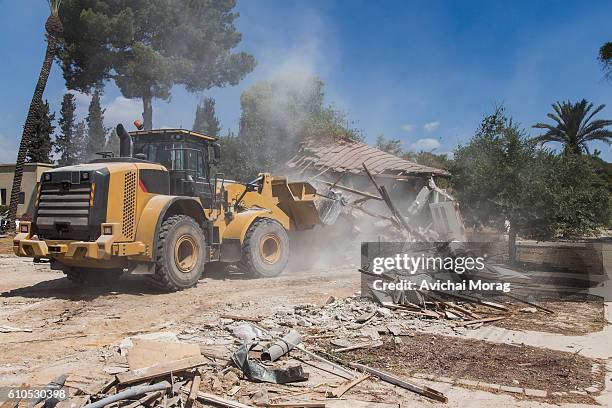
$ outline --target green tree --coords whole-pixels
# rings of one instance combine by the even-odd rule
[[[115,128],[112,128],[112,130],[109,134],[107,139],[106,142],[104,150],[106,152],[112,152],[114,156],[114,157],[118,157],[120,153],[120,141],[117,133]]]
[[[209,136],[216,137],[218,136],[221,129],[219,121],[215,113],[215,98],[207,97],[197,105],[196,109],[195,118],[192,130]]]
[[[375,147],[381,150],[392,154],[398,156],[402,154],[401,140],[397,139],[388,139],[383,136],[385,135],[379,135],[376,140]]]
[[[581,154],[584,152],[589,153],[588,143],[594,141],[600,141],[609,145],[612,144],[612,131],[607,130],[606,127],[612,125],[612,120],[608,120],[602,119],[592,120],[592,118],[604,109],[605,105],[600,105],[593,111],[593,105],[584,99],[576,103],[567,102],[557,102],[552,105],[554,112],[546,115],[551,119],[557,123],[554,125],[539,123],[532,127],[548,130],[545,134],[535,137],[533,140],[540,143],[557,142],[564,144],[564,152],[569,153]]]
[[[612,79],[612,42],[608,42],[600,47],[599,52],[598,58],[602,64],[603,69],[605,74],[608,79]]]
[[[553,223],[551,227],[554,234],[567,238],[578,237],[595,233],[603,227],[610,227],[612,223],[612,192],[608,183],[603,174],[598,173],[595,161],[589,156],[583,155],[569,154],[553,157],[548,176],[551,181],[549,187],[555,200]]]
[[[36,126],[36,117],[42,103],[42,98],[57,50],[58,38],[62,33],[63,29],[62,23],[59,17],[59,9],[61,0],[48,0],[50,10],[50,14],[45,23],[46,39],[47,44],[44,58],[32,98],[29,107],[24,126],[16,160],[15,170],[11,192],[8,214],[8,224],[11,229],[14,227],[23,173],[23,169],[30,137],[34,134]]]
[[[85,121],[81,121],[76,124],[74,133],[73,142],[74,147],[75,151],[75,163],[84,163],[88,161],[88,157],[86,151],[87,139],[88,141],[87,132],[87,127]]]
[[[108,80],[113,80],[126,98],[140,98],[143,103],[144,129],[151,129],[153,125],[152,100],[156,98],[169,101],[173,85],[184,85],[188,92],[198,92],[215,87],[237,84],[245,75],[253,70],[255,63],[253,56],[243,52],[230,52],[242,41],[234,23],[239,14],[234,12],[236,0],[211,1],[207,0],[64,0],[60,12],[65,29],[60,54],[64,75],[69,88],[86,92]]]
[[[455,158],[451,169],[453,186],[462,207],[462,211],[467,223],[473,226],[493,226],[503,230],[508,222],[510,260],[514,261],[516,252],[515,247],[516,237],[519,232],[524,236],[537,237],[552,236],[551,228],[553,213],[553,197],[548,188],[545,169],[546,153],[537,151],[534,144],[526,137],[524,132],[506,116],[504,109],[500,107],[492,114],[484,118],[476,133],[467,145],[458,147],[455,151]]]
[[[105,110],[101,108],[100,97],[100,91],[96,90],[93,95],[88,108],[88,115],[86,119],[88,127],[87,141],[85,151],[87,159],[90,160],[97,158],[96,153],[104,151],[106,140],[106,130],[104,127],[104,114]]]
[[[419,164],[445,170],[450,170],[453,164],[453,160],[449,158],[448,154],[436,154],[432,152],[422,151],[417,152],[406,152],[401,156],[407,160],[415,162]]]
[[[36,118],[34,132],[29,138],[27,158],[27,162],[40,163],[52,163],[51,154],[52,147],[51,136],[55,129],[53,122],[55,119],[55,114],[51,114],[48,102],[46,100],[45,103],[39,107]]]
[[[59,154],[58,163],[61,166],[71,165],[77,163],[76,159],[78,155],[77,147],[74,142],[75,120],[76,103],[74,95],[71,93],[66,93],[63,98],[60,111],[60,117],[58,121],[60,132],[56,137],[54,149],[55,153]]]
[[[361,137],[357,131],[348,127],[345,117],[342,113],[323,103],[323,82],[318,78],[278,78],[273,80],[257,82],[241,94],[241,111],[239,137],[235,144],[249,155],[245,158],[248,168],[240,179],[251,177],[262,171],[272,171],[287,161],[297,150],[299,143],[310,138],[319,141],[337,138],[348,138],[357,139]]]

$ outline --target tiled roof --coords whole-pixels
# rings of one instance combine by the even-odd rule
[[[407,175],[421,175],[426,176],[431,175],[446,176],[450,175],[447,171],[419,164],[403,159],[360,142],[349,140],[340,140],[329,143],[307,142],[302,145],[299,152],[287,163],[288,167],[302,169],[306,167],[319,170],[330,169],[339,172],[364,173],[362,165],[364,162],[372,174],[385,174],[398,176]]]

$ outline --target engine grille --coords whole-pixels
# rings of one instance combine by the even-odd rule
[[[122,232],[123,236],[129,240],[133,240],[134,231],[134,227],[136,192],[136,172],[126,172],[124,178],[124,186],[123,209]]]
[[[36,221],[37,233],[43,237],[53,239],[89,239],[89,220],[90,204],[92,189],[90,183],[83,183],[76,185],[72,185],[68,188],[64,188],[61,183],[51,183],[41,185],[40,193],[36,215]]]

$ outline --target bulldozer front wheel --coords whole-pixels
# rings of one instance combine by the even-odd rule
[[[156,272],[153,278],[159,286],[166,290],[175,291],[186,289],[195,286],[203,273],[205,261],[205,236],[199,224],[191,217],[184,215],[175,215],[166,219],[162,224],[158,241]]]
[[[289,241],[287,233],[283,227],[277,221],[270,219],[262,218],[255,221],[249,228],[245,236],[242,249],[242,258],[240,264],[241,269],[245,271],[248,275],[255,277],[274,277],[279,275],[285,268],[288,262],[289,256]]]

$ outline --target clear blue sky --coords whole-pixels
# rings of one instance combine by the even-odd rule
[[[606,82],[596,58],[598,48],[612,37],[610,21],[612,2],[608,1],[402,1],[327,1],[250,0],[239,2],[237,26],[244,36],[240,48],[254,54],[259,65],[239,86],[212,90],[206,94],[217,98],[217,109],[223,128],[237,130],[240,92],[254,82],[287,71],[321,76],[326,85],[326,101],[345,111],[371,143],[379,134],[403,140],[403,147],[447,152],[470,137],[482,116],[503,102],[512,116],[533,134],[538,134],[530,125],[545,120],[552,101],[585,98],[597,104],[608,104],[601,117],[612,118],[612,82]],[[14,161],[22,126],[44,53],[43,27],[48,11],[45,0],[1,1],[0,26],[0,162]],[[191,127],[198,95],[191,95],[176,86],[171,102],[154,101],[154,125],[161,127]],[[113,85],[108,84],[103,98],[108,126],[138,118],[142,109],[139,101],[124,100]],[[45,96],[57,111],[65,89],[60,70],[54,66]],[[603,150],[602,157],[612,162],[612,148],[600,144],[591,146]],[[87,96],[78,95],[81,118],[86,108]]]

